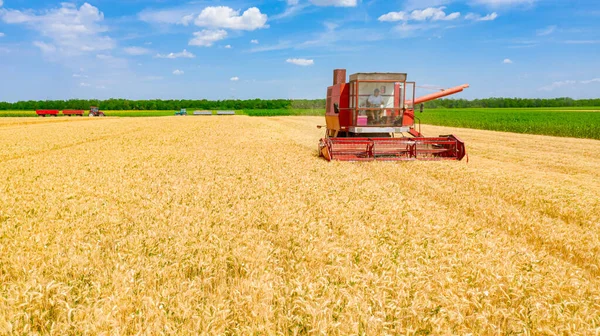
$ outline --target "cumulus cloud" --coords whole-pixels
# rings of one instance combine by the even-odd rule
[[[40,36],[45,37],[49,40],[33,42],[44,52],[54,52],[59,51],[64,54],[73,55],[88,52],[108,50],[113,49],[116,45],[113,39],[104,34],[109,30],[103,23],[104,15],[98,8],[86,3],[77,8],[74,4],[62,3],[60,8],[53,9],[36,14],[34,11],[4,10],[0,13],[1,20],[8,24],[20,24],[25,25],[29,28],[38,32]]]
[[[259,44],[259,41],[255,39],[254,39],[250,41],[250,43],[255,44]]]
[[[455,12],[448,14],[444,12],[445,7],[441,7],[435,8],[432,7],[421,10],[414,10],[409,13],[404,11],[396,12],[390,12],[379,17],[378,20],[382,22],[409,21],[409,20],[418,21],[449,21],[457,19],[461,16],[460,12]]]
[[[301,66],[309,66],[314,64],[314,60],[310,59],[296,58],[292,58],[294,59],[287,59],[286,62],[289,63]]]
[[[185,49],[181,52],[177,53],[170,53],[165,55],[163,54],[158,54],[154,57],[159,58],[175,59],[178,58],[195,58],[195,55]]]
[[[469,20],[478,21],[491,21],[495,20],[498,16],[499,15],[495,12],[482,16],[475,13],[468,13],[465,17],[465,19]]]
[[[183,75],[184,73],[184,71],[177,69],[173,71],[173,74],[176,75]]]
[[[233,47],[231,45],[227,45],[223,48],[230,49]]]
[[[231,77],[230,80],[233,81],[239,81],[239,77]]]
[[[410,16],[410,15],[403,11],[399,12],[390,12],[379,17],[378,20],[382,22],[388,22],[405,21],[409,20]]]
[[[246,30],[251,31],[262,28],[267,28],[267,15],[260,12],[259,8],[253,7],[248,9],[240,15],[240,11],[224,6],[218,6],[214,7],[205,7],[195,20],[195,25],[202,27],[223,28],[237,30]]]
[[[80,85],[82,87],[89,87],[92,86],[88,83],[81,82]]]
[[[0,6],[1,8],[3,4],[3,0],[0,0]]]
[[[151,52],[149,49],[140,47],[134,47],[128,47],[124,48],[125,53],[129,54],[130,55],[136,56],[148,54]]]
[[[4,37],[6,35],[4,33],[0,32],[0,37]]]
[[[227,31],[220,29],[212,30],[203,30],[199,32],[193,33],[194,37],[189,41],[189,45],[196,46],[210,47],[216,42],[223,39],[227,38]]]
[[[513,64],[513,61],[510,59],[507,58],[503,60],[503,64]]]

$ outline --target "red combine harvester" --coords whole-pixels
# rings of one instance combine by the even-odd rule
[[[63,115],[68,116],[74,116],[72,115],[79,116],[83,116],[84,112],[84,110],[63,110],[62,113]]]
[[[420,105],[420,111],[423,112],[423,103],[460,92],[469,87],[467,84],[421,97],[415,99],[416,82],[407,82],[407,73],[357,73],[350,76],[350,82],[346,83],[346,69],[335,69],[333,85],[327,89],[326,122],[326,135],[319,142],[319,155],[328,160],[357,161],[385,160],[390,161],[413,160],[461,160],[466,154],[464,143],[455,135],[441,135],[437,137],[424,137],[419,130],[415,129],[415,106]],[[411,136],[406,138],[405,133]]]
[[[36,110],[36,114],[39,116],[44,117],[48,116],[52,116],[56,117],[58,115],[59,111],[60,110]]]

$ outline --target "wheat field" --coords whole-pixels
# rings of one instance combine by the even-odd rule
[[[426,135],[455,133],[466,142],[470,162],[327,162],[317,157],[317,144],[322,132],[314,126],[325,122],[321,117],[196,117],[128,118],[0,119],[0,334],[111,335],[265,334],[392,335],[600,334],[600,141],[424,126]]]

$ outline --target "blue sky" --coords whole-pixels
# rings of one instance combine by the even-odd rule
[[[600,97],[600,3],[596,0],[251,0],[174,1],[108,0],[64,2],[48,0],[0,0],[0,101],[84,98],[177,99],[322,98],[331,82],[333,68],[346,68],[349,72],[407,72],[409,79],[422,86],[419,93],[430,93],[426,88],[449,87],[469,82],[471,88],[456,96],[470,99],[490,97]]]

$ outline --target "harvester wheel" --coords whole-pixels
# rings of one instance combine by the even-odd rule
[[[88,115],[89,117],[93,117],[95,115],[93,113],[89,113]]]
[[[100,117],[104,117],[105,116],[104,113],[100,112],[99,115]]]

